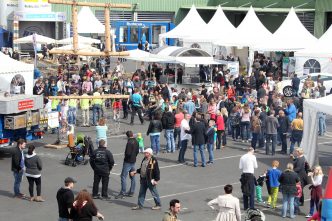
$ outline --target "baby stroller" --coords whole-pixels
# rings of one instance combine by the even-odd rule
[[[245,220],[248,221],[265,221],[265,216],[263,212],[257,209],[250,209],[250,208],[246,210],[245,216]]]
[[[89,153],[87,152],[93,151],[93,143],[88,141],[91,141],[91,138],[83,135],[82,133],[79,133],[76,138],[76,141],[74,145],[70,144],[72,142],[69,142],[68,147],[70,151],[69,152],[65,160],[65,165],[70,165],[74,167],[81,164],[85,165],[88,163],[88,159],[85,159],[85,156]]]

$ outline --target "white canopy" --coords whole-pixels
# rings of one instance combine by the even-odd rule
[[[195,6],[193,5],[190,10],[186,17],[182,20],[182,22],[175,27],[175,28],[168,32],[159,35],[160,38],[178,38],[182,39],[182,38],[195,36],[206,29],[206,24],[197,11]]]
[[[220,5],[218,7],[214,15],[211,19],[207,25],[205,30],[204,31],[200,31],[197,35],[186,38],[184,39],[191,41],[209,42],[214,40],[218,40],[221,41],[226,38],[230,38],[228,37],[233,35],[231,34],[234,33],[236,29],[233,25],[228,19],[224,13]],[[193,28],[197,28],[194,25]]]
[[[25,83],[25,94],[32,94],[33,92],[33,83],[34,69],[34,65],[32,64],[27,64],[13,59],[6,55],[1,52],[0,53],[0,83],[1,81],[0,87],[0,91],[3,91],[10,92],[11,82],[14,77],[14,76],[19,74],[23,76]]]
[[[332,24],[327,31],[324,34],[315,44],[309,45],[308,46],[308,47],[295,53],[295,57],[303,57],[322,58],[332,58]]]
[[[318,146],[317,142],[318,126],[318,120],[317,113],[322,112],[327,114],[332,115],[332,95],[331,95],[317,99],[304,99],[303,103],[304,111],[303,115],[304,117],[304,127],[303,136],[301,144],[302,148],[303,147],[306,158],[311,167],[314,163],[318,163],[317,161],[318,157],[317,150]]]
[[[88,45],[95,44],[99,44],[101,41],[100,40],[88,37],[84,37],[79,35],[78,38],[78,43],[81,44],[90,44]],[[73,44],[73,37],[69,37],[71,38],[67,38],[57,41],[57,44]]]
[[[237,28],[235,32],[228,36],[227,38],[223,38],[214,42],[217,45],[227,46],[248,47],[252,48],[253,47],[271,38],[272,36],[271,32],[263,25],[257,16],[252,6],[250,8],[245,17],[241,23]]]
[[[89,34],[93,33],[100,34],[105,33],[105,26],[98,20],[90,9],[89,7],[85,6],[84,7],[83,6],[78,14],[78,23],[77,25],[78,33],[82,33]]]
[[[148,52],[142,50],[136,49],[132,50],[130,50],[128,51],[130,55],[125,57],[127,59],[137,61],[151,62],[166,63],[174,63],[174,60],[171,58],[164,56],[166,57],[161,57],[155,54],[152,54]]]
[[[56,42],[56,40],[51,38],[36,34],[35,33],[36,39],[36,43],[39,44],[51,44]],[[21,44],[29,43],[33,43],[33,35],[35,34],[33,34],[31,35],[17,39],[14,40],[14,43]]]
[[[299,19],[295,12],[294,8],[291,8],[286,18],[282,24],[273,35],[271,39],[267,39],[258,45],[254,49],[262,51],[262,50],[267,51],[295,51],[306,48],[309,45],[316,44],[317,40],[305,27]]]
[[[78,51],[81,52],[100,52],[100,50],[96,48],[86,44],[79,44],[78,47]],[[66,45],[61,47],[55,48],[53,48],[50,52],[58,50],[73,50],[73,45]]]

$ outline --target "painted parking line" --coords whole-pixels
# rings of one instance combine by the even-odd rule
[[[204,188],[197,189],[195,190],[180,192],[172,194],[160,196],[159,198],[161,199],[163,198],[167,198],[176,196],[181,195],[190,194],[192,193],[204,191],[218,188],[222,188],[226,185],[228,184],[221,184],[223,185],[212,186]],[[236,183],[231,183],[231,185],[237,185],[241,183],[239,182],[234,182]],[[149,201],[153,200],[153,198],[149,198],[149,199],[146,200]]]

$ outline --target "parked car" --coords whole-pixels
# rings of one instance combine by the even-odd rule
[[[316,88],[317,84],[317,79],[318,75],[322,76],[320,78],[323,82],[324,87],[325,85],[326,90],[326,94],[329,94],[332,88],[332,73],[311,73],[311,79],[314,83]],[[293,92],[291,83],[292,81],[291,79],[289,80],[283,80],[282,83],[283,93],[285,97],[289,97],[293,96]],[[298,78],[300,79],[299,93],[301,93],[305,81],[308,77],[308,75],[304,75]]]

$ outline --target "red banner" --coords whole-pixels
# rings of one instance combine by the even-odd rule
[[[34,101],[32,100],[22,100],[24,101],[19,101],[18,104],[18,110],[23,110],[32,109],[34,106]]]

